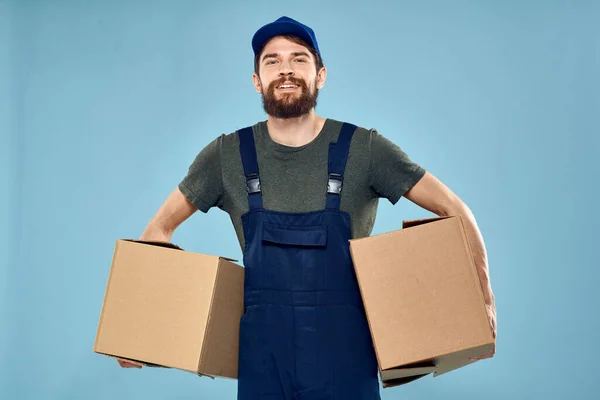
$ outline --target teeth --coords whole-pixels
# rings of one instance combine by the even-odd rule
[[[284,85],[280,86],[280,88],[293,88],[297,86],[294,85]]]

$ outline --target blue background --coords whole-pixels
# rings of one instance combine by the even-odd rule
[[[318,114],[378,129],[457,193],[473,209],[486,243],[498,314],[497,356],[443,376],[383,391],[383,399],[592,399],[598,392],[598,270],[597,255],[600,109],[600,6],[594,1],[364,1],[351,6],[345,1],[217,1],[0,1],[0,202],[2,267],[0,271],[0,394],[5,399],[235,399],[235,381],[211,380],[175,370],[122,370],[113,360],[92,351],[115,239],[136,237],[183,176],[199,150],[217,136],[266,118],[252,83],[251,36],[258,27],[285,14],[307,23],[316,30],[329,74],[317,108]],[[242,258],[228,215],[216,209],[190,218],[175,234],[172,240],[187,250]],[[373,234],[400,228],[401,220],[433,216],[405,199],[393,206],[382,200]]]

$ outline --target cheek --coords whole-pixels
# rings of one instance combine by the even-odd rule
[[[260,87],[259,86],[261,93],[263,93],[267,92],[269,85],[269,81],[268,81],[263,78],[261,79],[259,79],[259,83]]]
[[[312,89],[314,89],[318,88],[319,84],[318,76],[314,75],[310,78],[312,79],[308,82],[311,82]]]
[[[305,74],[305,81],[311,86],[312,86],[316,87],[318,83],[318,77],[316,73],[314,71],[310,71]]]
[[[274,77],[267,73],[262,73],[259,80],[261,83],[262,89],[266,91],[269,87],[276,79],[274,79]]]

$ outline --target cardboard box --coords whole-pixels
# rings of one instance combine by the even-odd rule
[[[384,387],[396,386],[410,382],[432,373],[437,376],[472,363],[468,358],[491,352],[495,341],[486,313],[483,293],[461,216],[404,221],[402,229],[384,234],[353,240],[349,244],[378,359],[382,383]]]
[[[125,239],[116,241],[113,259],[98,327],[94,349],[96,353],[127,359],[144,365],[174,368],[212,377],[237,378],[239,331],[239,324],[243,311],[243,291],[244,269],[230,259],[185,251],[170,243],[146,242]]]

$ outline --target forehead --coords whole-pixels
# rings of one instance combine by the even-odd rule
[[[284,55],[289,53],[304,52],[308,53],[312,59],[312,55],[308,48],[302,45],[289,40],[283,37],[275,37],[268,42],[264,47],[261,53],[261,56],[268,53],[276,53]]]

